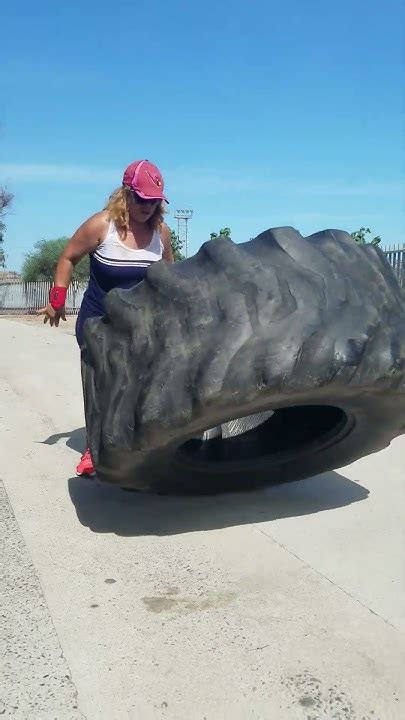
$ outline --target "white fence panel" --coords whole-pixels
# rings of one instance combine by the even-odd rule
[[[388,261],[392,267],[396,276],[397,276],[400,285],[405,288],[405,245],[401,246],[394,246],[387,247],[384,251],[387,257]]]
[[[33,314],[41,308],[47,305],[50,287],[50,283],[44,282],[34,282],[30,283],[14,282],[9,283],[0,283],[0,314]],[[75,315],[78,312],[87,284],[72,283],[68,291],[66,303],[66,308],[67,314]]]

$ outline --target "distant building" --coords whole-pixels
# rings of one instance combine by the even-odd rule
[[[3,270],[1,271],[0,272],[0,284],[8,284],[13,283],[20,282],[22,281],[22,277],[19,273],[12,271],[7,271]]]

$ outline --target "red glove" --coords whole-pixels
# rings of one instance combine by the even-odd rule
[[[62,309],[65,305],[67,293],[67,288],[63,287],[53,287],[50,291],[49,296],[49,300],[52,307],[56,310]]]

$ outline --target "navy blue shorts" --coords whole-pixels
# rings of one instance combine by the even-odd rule
[[[93,311],[87,308],[82,306],[79,312],[76,323],[75,332],[77,341],[80,348],[82,348],[84,343],[84,324],[86,320],[92,317],[102,317],[104,313],[98,312]]]

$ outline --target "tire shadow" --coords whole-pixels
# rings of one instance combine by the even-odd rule
[[[98,533],[113,533],[120,536],[144,536],[153,535],[162,536],[217,529],[312,514],[342,507],[367,499],[369,491],[362,486],[335,472],[328,472],[309,479],[263,489],[222,495],[193,497],[152,495],[140,492],[130,492],[93,480],[82,478],[70,478],[69,483],[69,492],[80,523]]]
[[[216,529],[311,514],[342,507],[367,499],[370,491],[336,472],[327,473],[303,480],[251,491],[221,494],[213,496],[167,496],[136,492],[129,492],[96,480],[76,477],[69,479],[69,493],[81,524],[98,533],[111,533],[122,536],[156,535],[161,536]],[[85,427],[53,435],[42,442],[52,446],[65,438],[68,447],[80,453],[84,452],[86,445]]]
[[[52,435],[45,440],[43,440],[41,444],[54,445],[61,440],[66,439],[66,446],[82,454],[86,448],[86,431],[85,426],[74,430],[56,434]]]

